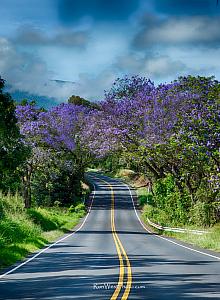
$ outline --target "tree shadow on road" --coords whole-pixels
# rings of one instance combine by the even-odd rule
[[[118,275],[119,269],[117,256],[104,253],[77,253],[77,247],[64,245],[55,245],[52,253],[45,253],[30,263],[20,269],[18,275],[0,280],[0,299],[21,299],[25,300],[32,299],[110,299],[118,279]],[[190,271],[190,266],[200,266],[203,268],[208,265],[210,270],[212,270],[212,261],[205,260],[201,261],[194,261],[174,260],[164,259],[159,256],[158,255],[132,255],[128,256],[133,267],[133,283],[129,299],[197,299],[219,299],[220,292],[220,288],[217,280],[213,281],[207,281],[207,278],[214,279],[215,273],[208,273],[194,272],[187,272],[187,268]],[[185,270],[182,274],[179,270]]]

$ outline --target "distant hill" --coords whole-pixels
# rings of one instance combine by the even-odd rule
[[[54,98],[53,97],[41,96],[23,91],[21,90],[16,90],[12,92],[9,90],[11,90],[11,86],[6,84],[5,90],[9,92],[14,100],[18,102],[22,101],[24,99],[31,101],[35,100],[37,104],[39,107],[50,108],[60,103],[59,102]],[[58,80],[51,80],[54,81],[61,86],[62,85],[67,83],[71,84],[75,84],[74,82]],[[66,102],[68,98],[68,96],[66,100],[62,102]]]
[[[52,98],[44,96],[40,96],[33,94],[27,93],[29,92],[22,91],[16,90],[18,91],[10,92],[10,93],[12,97],[15,101],[20,102],[24,99],[26,99],[30,101],[35,100],[37,104],[37,106],[46,108],[50,108],[58,104],[57,100],[54,98]]]

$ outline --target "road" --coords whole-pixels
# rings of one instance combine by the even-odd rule
[[[94,183],[95,189],[91,197],[92,208],[84,221],[74,234],[67,235],[60,241],[25,261],[23,265],[17,265],[18,268],[3,275],[0,281],[0,299],[21,299],[25,300],[44,299],[92,299],[96,300],[113,299],[163,299],[220,299],[220,255],[209,251],[201,250],[171,239],[167,239],[150,233],[142,226],[134,209],[131,194],[128,186],[118,181],[99,174],[89,174],[90,181]]]

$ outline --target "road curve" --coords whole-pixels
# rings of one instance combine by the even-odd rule
[[[39,255],[36,255],[22,265],[18,264],[12,272],[3,272],[0,281],[0,299],[8,300],[17,299],[30,300],[45,299],[92,299],[96,300],[113,299],[163,299],[220,299],[220,255],[212,252],[193,248],[189,245],[178,242],[172,239],[165,239],[147,232],[142,226],[134,209],[130,190],[124,183],[99,174],[91,173],[87,176],[96,188],[91,197],[92,207],[90,212],[82,226],[78,226],[79,230],[73,234],[65,236],[61,241],[54,244]]]

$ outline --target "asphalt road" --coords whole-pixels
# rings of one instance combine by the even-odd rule
[[[0,279],[0,299],[21,299],[25,300],[42,299],[92,299],[96,300],[103,299],[165,299],[169,300],[180,299],[220,299],[220,255],[207,251],[193,248],[190,246],[171,239],[165,239],[147,232],[142,226],[134,209],[131,195],[127,186],[120,182],[98,174],[90,174],[90,179],[95,185],[95,191],[91,197],[92,208],[83,224],[79,225],[80,230],[71,235],[66,236],[60,241],[29,261],[26,260],[24,264],[13,271],[6,274]]]

